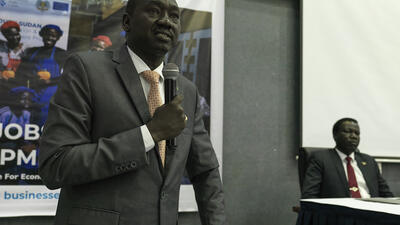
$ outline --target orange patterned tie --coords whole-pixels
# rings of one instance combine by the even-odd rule
[[[147,101],[149,106],[150,115],[153,116],[154,112],[155,112],[156,108],[162,105],[162,101],[159,89],[159,82],[160,74],[159,74],[155,71],[148,70],[141,73],[144,78],[148,81],[150,85],[150,89],[147,97]],[[166,141],[164,140],[158,142],[159,152],[163,166],[165,165],[165,161]]]

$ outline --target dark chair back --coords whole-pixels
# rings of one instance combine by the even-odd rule
[[[299,182],[301,192],[305,175],[309,162],[315,152],[322,151],[326,151],[331,148],[325,148],[307,147],[302,147],[301,149],[300,147],[298,162],[298,166]]]

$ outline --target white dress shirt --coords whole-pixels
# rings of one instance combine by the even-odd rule
[[[357,182],[358,187],[362,198],[370,198],[369,190],[366,184],[366,182],[361,171],[358,166],[356,161],[354,157],[356,157],[355,156],[354,152],[349,155],[349,156],[352,159],[350,164],[353,167]],[[344,169],[347,181],[348,181],[347,162],[346,157],[348,156],[337,149],[335,149],[341,159]]]
[[[143,89],[146,99],[147,101],[149,91],[150,89],[150,85],[148,81],[142,76],[141,77],[140,73],[144,72],[142,71],[151,70],[147,64],[137,55],[127,46],[129,54],[130,54],[131,58],[137,72],[138,72]],[[143,125],[139,128],[141,128],[142,135],[146,152],[154,148],[155,144],[155,143],[146,125]],[[162,72],[164,64],[162,63],[153,71],[155,71],[160,74],[159,87],[161,99],[163,104],[164,104],[165,100],[164,87],[164,78]]]

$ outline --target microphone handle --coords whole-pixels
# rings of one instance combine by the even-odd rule
[[[176,95],[177,91],[176,80],[170,79],[165,79],[165,85],[164,83],[165,89],[165,103],[167,103],[171,102]],[[166,141],[166,145],[168,149],[175,149],[177,146],[176,142],[176,138],[171,139],[167,140]]]

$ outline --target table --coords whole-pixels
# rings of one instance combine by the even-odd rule
[[[329,199],[305,199],[301,200],[301,209],[299,213],[296,225],[400,225],[400,204],[393,204],[374,202],[363,201],[358,199],[348,198],[331,198]]]

